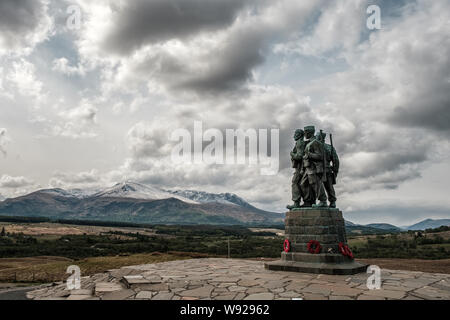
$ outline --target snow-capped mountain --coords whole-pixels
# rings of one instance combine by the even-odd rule
[[[172,190],[171,193],[175,195],[182,196],[182,197],[190,199],[199,203],[209,203],[214,202],[232,205],[236,205],[249,208],[255,208],[247,202],[245,200],[234,194],[228,193],[223,193],[217,194],[200,191],[190,190]]]
[[[66,190],[59,188],[47,189],[39,190],[39,192],[51,195],[62,197],[83,199],[91,197],[105,197],[127,198],[151,200],[160,200],[164,199],[175,198],[188,203],[199,203],[187,198],[167,192],[157,187],[133,182],[124,182],[122,183],[118,183],[111,187],[104,189],[95,188],[81,189],[70,189]]]
[[[198,202],[192,200],[179,195],[170,193],[163,190],[157,187],[133,182],[122,182],[124,183],[119,183],[110,188],[103,190],[92,195],[92,196],[97,197],[107,197],[130,198],[136,199],[155,200],[160,200],[172,198],[175,198],[184,202],[198,204]]]
[[[231,193],[217,194],[195,191],[167,191],[155,186],[151,186],[133,182],[123,182],[106,189],[96,190],[92,189],[88,190],[77,189],[65,190],[59,188],[39,190],[29,194],[0,202],[0,215],[23,216],[38,216],[68,219],[78,219],[164,224],[258,224],[279,224],[283,222],[284,214],[264,211],[254,207],[238,196]]]
[[[72,189],[66,190],[59,188],[55,188],[51,189],[44,189],[39,191],[50,195],[65,197],[71,197],[81,199],[89,197],[98,192],[99,192],[99,189]]]

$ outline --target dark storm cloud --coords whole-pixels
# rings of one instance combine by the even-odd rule
[[[264,44],[264,34],[255,30],[254,32],[248,31],[244,34],[237,34],[226,43],[225,47],[220,49],[216,52],[212,53],[210,59],[213,59],[217,62],[210,66],[208,73],[196,75],[184,82],[177,84],[177,88],[184,88],[200,92],[212,92],[232,90],[240,87],[247,80],[252,79],[252,69],[258,65],[264,62],[264,57],[262,51]]]
[[[48,2],[44,0],[0,0],[0,55],[6,54],[13,56],[19,56],[25,54],[29,54],[36,45],[47,39],[53,30],[52,18],[48,14]]]
[[[147,58],[145,62],[137,64],[133,67],[135,74],[143,78],[148,77],[149,73],[160,82],[164,83],[168,88],[174,91],[183,90],[191,91],[203,94],[214,94],[222,92],[231,93],[234,89],[240,98],[245,94],[244,90],[240,90],[247,81],[252,79],[252,72],[253,68],[262,63],[264,58],[261,52],[262,40],[259,36],[247,36],[236,39],[232,39],[224,47],[214,48],[205,56],[193,58],[191,62],[203,64],[204,69],[200,70],[192,70],[190,64],[171,53],[165,52],[152,53],[155,55]],[[238,41],[245,37],[245,42]],[[156,72],[154,65],[158,66]]]
[[[390,119],[393,124],[407,127],[431,129],[437,132],[450,132],[450,36],[448,30],[443,28],[442,32],[438,35],[424,39],[421,45],[415,44],[403,45],[399,51],[399,58],[401,58],[405,67],[405,73],[410,75],[410,80],[400,84],[408,88],[405,92],[405,103],[396,107]]]
[[[406,152],[399,152],[394,149],[386,150],[390,153],[386,154],[380,153],[375,155],[366,165],[360,167],[360,171],[353,171],[351,176],[355,177],[364,178],[372,176],[385,172],[391,172],[399,170],[401,166],[412,164],[422,163],[427,160],[427,151],[419,148],[415,148]]]
[[[238,89],[248,80],[252,77],[252,69],[258,65],[264,62],[263,50],[267,35],[264,28],[250,25],[245,27],[231,27],[237,15],[248,6],[252,4],[254,0],[232,0],[228,1],[216,0],[178,0],[174,1],[160,0],[151,1],[145,0],[130,2],[124,7],[116,11],[114,26],[102,42],[102,46],[106,51],[128,56],[146,45],[166,42],[172,39],[177,39],[183,42],[200,35],[205,31],[226,31],[227,35],[219,42],[208,48],[204,48],[204,53],[193,52],[190,60],[168,51],[155,48],[137,67],[137,73],[148,75],[157,65],[157,72],[152,74],[169,87],[175,90],[187,90],[205,94]]]
[[[137,0],[128,2],[125,8],[119,8],[123,11],[117,12],[117,20],[114,22],[117,27],[113,29],[105,39],[105,48],[121,54],[128,54],[141,47],[146,44],[162,42],[174,39],[182,39],[197,34],[202,31],[211,31],[219,29],[229,25],[233,22],[237,14],[249,1],[235,0],[222,1],[218,0]]]
[[[443,82],[442,87],[446,84],[446,88],[442,88],[441,92],[432,92],[428,95],[421,97],[414,105],[407,107],[397,107],[393,113],[390,120],[397,125],[411,127],[420,127],[437,131],[450,131],[450,83]]]
[[[41,13],[41,2],[34,0],[2,0],[0,3],[0,32],[16,32],[21,33],[35,28],[38,24]]]
[[[46,4],[39,0],[0,0],[0,50],[4,49],[8,50],[28,47],[32,47],[38,42],[44,39],[51,25],[49,17],[46,14]]]

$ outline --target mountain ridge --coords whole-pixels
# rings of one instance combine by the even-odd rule
[[[441,226],[450,226],[450,219],[426,219],[424,220],[409,226],[405,227],[406,230],[419,230],[432,229],[437,228]]]
[[[399,231],[402,230],[401,228],[391,224],[385,223],[370,223],[372,224],[368,224],[364,225],[367,227],[371,227],[383,230],[395,230]]]
[[[204,203],[217,202],[224,203],[241,206],[249,208],[256,208],[250,204],[242,198],[235,194],[229,193],[222,193],[216,194],[202,191],[190,190],[167,190],[172,194],[181,196],[200,203]]]
[[[385,223],[372,223],[363,225],[361,224],[357,224],[347,220],[345,222],[346,227],[356,228],[359,227],[371,228],[389,231],[389,230],[398,231],[419,230],[432,229],[437,228],[441,226],[450,226],[450,219],[425,219],[421,221],[412,225],[406,226],[396,226],[391,224]]]
[[[42,189],[16,198],[0,199],[0,214],[24,216],[30,215],[34,216],[107,220],[130,222],[189,224],[253,224],[283,224],[284,214],[266,211],[255,207],[234,193],[214,193],[192,190],[166,190],[158,187],[130,181],[126,181],[107,188],[73,189],[66,189],[58,188]],[[362,225],[345,220],[346,226],[355,230],[363,228],[389,231],[424,230],[430,228],[436,228],[442,225],[450,225],[450,219],[426,219],[409,226],[399,227],[386,223],[373,223]]]
[[[157,187],[130,182],[124,182],[102,190],[86,192],[69,190],[59,188],[38,190],[29,194],[0,202],[0,214],[20,216],[38,216],[56,218],[82,219],[144,223],[181,224],[281,224],[284,218],[283,214],[261,210],[251,205],[243,199],[233,194],[213,194],[202,192],[196,192],[211,195],[213,201],[198,202],[180,195],[171,193]]]

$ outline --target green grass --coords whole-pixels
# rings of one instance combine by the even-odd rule
[[[348,241],[356,257],[361,258],[395,258],[410,259],[414,258],[419,259],[446,259],[450,258],[450,240],[439,237],[432,237],[415,239],[412,237],[405,235],[395,235],[381,236],[379,235],[374,238],[360,239],[355,239]]]

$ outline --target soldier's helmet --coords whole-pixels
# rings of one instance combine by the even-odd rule
[[[315,133],[315,126],[306,126],[304,129],[305,132],[311,133]]]

